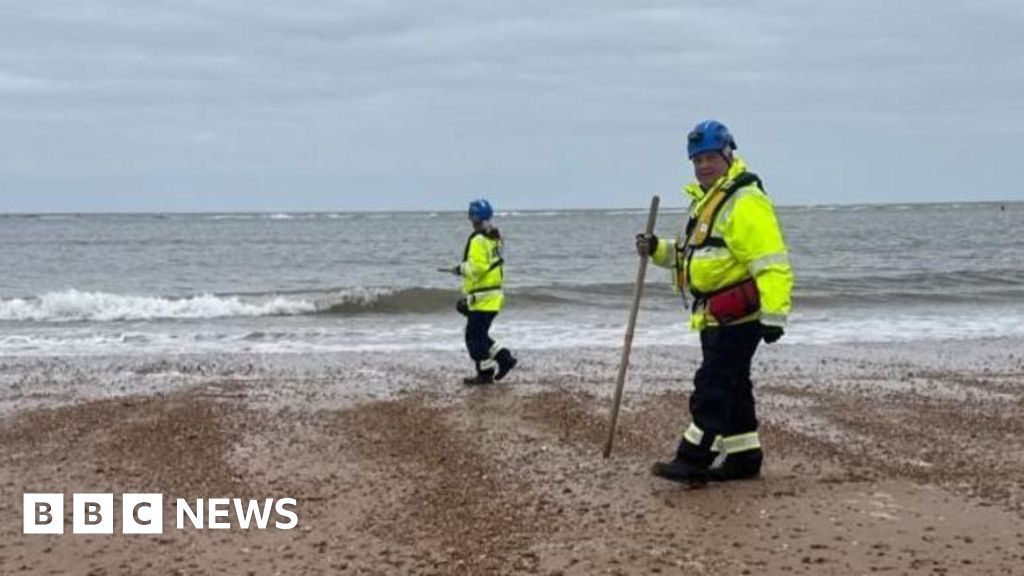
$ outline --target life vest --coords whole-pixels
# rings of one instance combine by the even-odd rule
[[[751,184],[755,184],[763,191],[763,184],[756,174],[749,172],[743,172],[725,186],[715,188],[698,213],[689,218],[685,231],[686,238],[680,247],[677,243],[677,284],[684,295],[688,290],[693,297],[692,311],[696,312],[703,304],[719,324],[727,324],[755,313],[760,309],[758,289],[753,278],[749,276],[741,281],[710,293],[704,293],[692,287],[688,280],[690,273],[690,266],[696,250],[707,247],[729,248],[723,239],[712,236],[715,221],[729,198],[737,191]]]

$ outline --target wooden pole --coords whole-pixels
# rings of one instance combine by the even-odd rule
[[[620,407],[633,339],[636,321],[642,296],[645,275],[649,257],[645,254],[640,256],[640,260],[634,292],[633,302],[627,326],[614,395],[610,422],[606,441],[602,456],[606,459],[610,457],[614,439],[618,414]],[[654,196],[651,201],[646,230],[647,235],[653,234],[660,200],[658,196]]]

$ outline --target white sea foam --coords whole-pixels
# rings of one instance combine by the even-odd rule
[[[316,312],[315,302],[283,297],[274,297],[261,302],[246,302],[236,296],[224,297],[207,294],[179,299],[143,296],[135,296],[73,290],[43,294],[40,298],[24,299],[18,298],[0,301],[0,320],[46,322],[103,321],[211,318],[238,316],[259,316],[292,315]]]
[[[385,299],[410,300],[415,298],[415,289],[409,291],[403,296],[395,289],[384,287],[353,287],[322,293],[279,295],[252,295],[244,296],[203,294],[182,298],[128,295],[83,291],[74,289],[44,294],[38,297],[0,300],[0,321],[29,322],[99,322],[285,316],[307,315],[325,311],[342,313],[367,309]]]

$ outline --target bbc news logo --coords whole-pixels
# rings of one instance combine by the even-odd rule
[[[256,528],[262,530],[271,527],[282,530],[294,529],[298,525],[297,502],[293,498],[250,500],[222,498],[198,499],[193,502],[178,498],[175,503],[177,529],[232,529],[232,517],[240,529]],[[72,534],[114,534],[114,494],[76,493],[72,495]],[[24,493],[23,498],[23,534],[63,534],[65,528],[64,493]],[[121,499],[121,534],[164,534],[163,507],[163,494],[122,494]]]

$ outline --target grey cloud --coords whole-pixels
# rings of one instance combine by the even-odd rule
[[[870,1],[847,5],[794,0],[697,6],[674,1],[454,2],[207,0],[67,1],[0,6],[0,210],[237,209],[445,208],[488,189],[506,207],[620,206],[637,204],[638,192],[672,194],[688,176],[681,135],[701,117],[718,116],[731,124],[751,164],[773,182],[775,199],[783,203],[883,201],[898,193],[917,200],[1014,195],[994,173],[975,178],[934,168],[981,160],[982,152],[961,144],[967,137],[995,144],[994,161],[1006,160],[1021,138],[1024,82],[1015,71],[1024,11],[1015,2],[984,0],[968,4]]]

